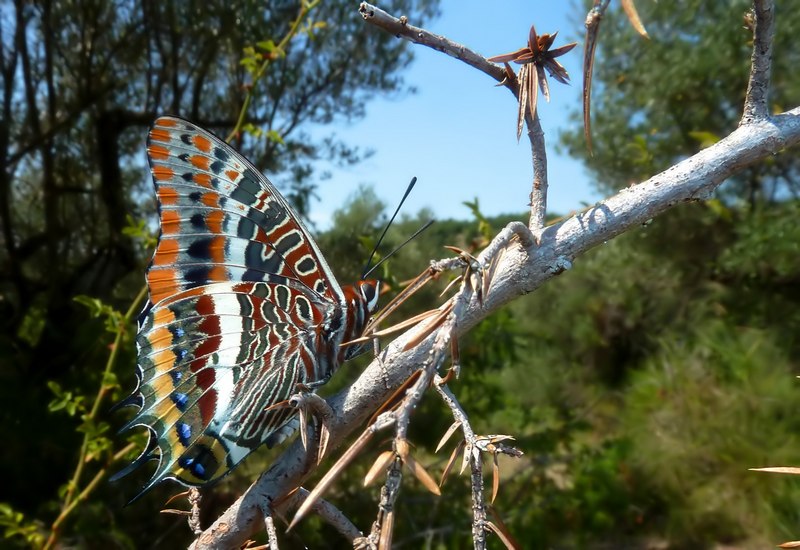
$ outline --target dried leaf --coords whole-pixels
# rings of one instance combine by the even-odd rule
[[[525,118],[525,111],[527,107],[529,87],[527,85],[528,75],[530,70],[529,65],[523,65],[520,69],[518,77],[518,109],[517,132],[517,139],[519,140],[521,136]]]
[[[779,548],[785,548],[789,549],[796,548],[800,548],[800,541],[790,541],[778,545]]]
[[[378,475],[386,471],[386,470],[394,459],[395,455],[394,451],[385,451],[380,454],[366,475],[364,481],[365,488],[374,482]]]
[[[493,505],[499,491],[500,477],[500,472],[499,467],[498,458],[497,454],[493,454],[493,469],[492,492],[491,502]]]
[[[378,545],[378,550],[390,550],[392,545],[392,541],[394,522],[394,511],[390,511],[385,514],[381,527],[381,534]]]
[[[299,407],[299,411],[300,433],[301,441],[304,451],[308,452],[308,438],[307,429],[308,425],[307,420],[307,415],[306,411],[304,407]]]
[[[599,28],[602,17],[600,13],[592,10],[587,17],[586,22],[586,33],[584,43],[583,76],[583,111],[584,133],[588,151],[592,155],[591,130],[591,96],[593,69],[597,41],[599,34]]]
[[[287,530],[291,530],[293,526],[299,522],[311,508],[314,504],[331,485],[335,479],[365,446],[375,433],[371,428],[367,428],[351,446],[347,450],[323,477],[299,507]]]
[[[472,446],[469,444],[467,444],[464,449],[462,463],[459,475],[462,475],[468,464],[470,455],[472,452]]]
[[[372,316],[365,329],[363,334],[372,334],[375,327],[388,317],[392,313],[409,297],[415,293],[423,286],[434,278],[434,273],[429,267],[411,282],[381,310]]]
[[[647,31],[642,23],[634,4],[633,0],[621,0],[622,6],[631,24],[638,33],[645,38],[649,38]]]
[[[547,80],[544,67],[537,67],[536,72],[539,87],[546,101],[549,102],[550,98],[549,86]],[[531,106],[531,112],[532,116],[536,106],[535,103]]]
[[[165,514],[169,514],[187,516],[191,515],[191,512],[189,511],[174,509],[162,509],[159,513]]]
[[[424,340],[436,329],[443,324],[445,320],[452,310],[453,306],[452,302],[445,305],[445,307],[439,310],[437,315],[421,330],[410,339],[404,346],[403,351],[406,351],[413,348]]]
[[[460,349],[457,336],[453,335],[450,340],[451,354],[452,365],[447,374],[448,380],[452,373],[457,379],[460,372]]]
[[[466,443],[462,440],[454,449],[451,454],[449,459],[443,472],[440,480],[439,487],[443,486],[453,466],[458,455],[462,450]]]
[[[435,450],[437,453],[444,445],[449,439],[452,435],[461,425],[461,421],[455,421],[448,429],[440,440]]]
[[[410,451],[409,446],[407,440],[403,439],[397,439],[395,442],[395,449],[400,458],[404,460],[408,458]]]
[[[487,58],[487,61],[495,63],[507,63],[511,61],[515,61],[521,55],[528,51],[527,47],[507,54],[503,54]]]
[[[165,506],[169,504],[175,500],[181,497],[188,496],[190,492],[188,490],[176,494],[169,498],[164,504]]]
[[[532,63],[527,74],[526,83],[528,88],[528,108],[531,118],[534,118],[536,113],[538,98],[538,88],[537,84],[539,78],[540,70],[538,66]]]
[[[422,372],[421,370],[417,370],[409,376],[378,409],[373,414],[368,423],[368,425],[372,425],[376,421],[378,417],[386,411],[391,410],[399,404],[404,396],[408,388],[416,382]]]
[[[411,471],[420,482],[432,493],[440,497],[441,493],[439,487],[432,477],[422,465],[418,462],[409,454],[404,460]]]
[[[457,277],[453,279],[452,279],[444,289],[439,295],[439,297],[441,297],[445,295],[452,287],[460,281],[462,280],[461,277]]]
[[[765,468],[750,468],[749,471],[754,471],[774,473],[790,474],[795,475],[800,475],[800,467],[767,467]]]
[[[487,523],[493,531],[500,539],[506,547],[511,550],[520,550],[522,547],[514,538],[500,516],[492,506],[487,506],[487,511],[491,516],[493,520]]]
[[[317,465],[319,465],[323,459],[326,453],[328,446],[330,438],[330,431],[327,423],[324,419],[321,422],[319,440],[319,446],[317,458]]]

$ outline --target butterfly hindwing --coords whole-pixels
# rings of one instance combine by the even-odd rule
[[[184,291],[161,301],[148,312],[138,339],[142,408],[129,425],[145,425],[151,429],[159,451],[160,463],[151,484],[169,476],[189,485],[200,485],[221,477],[287,422],[294,411],[284,409],[266,410],[295,391],[295,385],[311,383],[322,375],[317,370],[328,368],[329,357],[316,355],[318,329],[336,309],[293,280],[273,276],[266,282],[217,283]]]

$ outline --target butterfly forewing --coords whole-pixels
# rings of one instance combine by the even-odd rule
[[[297,384],[312,385],[326,381],[345,354],[338,352],[341,341],[359,334],[370,312],[354,288],[341,289],[305,227],[280,194],[248,161],[216,137],[183,120],[164,116],[157,120],[148,137],[148,154],[159,204],[161,234],[147,277],[151,299],[141,321],[137,338],[140,383],[135,395],[140,411],[128,426],[147,426],[152,434],[149,446],[121,476],[150,459],[159,459],[157,470],[143,491],[167,477],[189,485],[202,485],[222,477],[260,444],[277,442],[289,433],[294,410],[274,406],[295,393]]]
[[[298,280],[314,291],[336,302],[342,302],[342,291],[304,225],[274,186],[243,157],[218,138],[186,121],[170,117],[158,118],[149,134],[147,152],[160,207],[161,237],[148,274],[148,282],[153,303],[182,290],[217,281],[259,281],[267,274],[281,275]]]

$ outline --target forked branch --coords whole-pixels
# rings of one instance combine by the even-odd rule
[[[585,211],[557,224],[536,231],[536,245],[527,227],[518,223],[505,228],[477,258],[484,272],[491,273],[491,282],[481,300],[473,293],[463,308],[454,309],[452,338],[457,338],[509,301],[532,291],[570,267],[575,259],[594,247],[645,222],[683,202],[704,200],[726,179],[782,150],[800,144],[800,106],[774,116],[768,115],[766,100],[769,83],[769,47],[754,55],[753,75],[742,125],[731,134],[704,150],[639,184],[628,187]],[[328,400],[335,415],[330,424],[330,449],[335,449],[371,416],[379,404],[383,403],[422,366],[430,360],[438,331],[409,347],[421,329],[414,328],[401,335],[385,349],[380,361],[374,361],[350,387]],[[195,548],[239,547],[254,532],[263,528],[264,510],[302,484],[315,467],[315,461],[307,456],[300,441],[296,440],[250,488],[193,544]],[[466,59],[489,75],[501,69],[471,57],[467,51],[447,45],[446,53]],[[761,22],[772,10],[772,2],[759,2],[756,10],[757,26],[765,29],[767,44],[771,43],[770,23]],[[397,34],[423,31],[403,24],[389,29]],[[442,38],[437,44],[449,43]],[[757,89],[762,83],[763,93]]]

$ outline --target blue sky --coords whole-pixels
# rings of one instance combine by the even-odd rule
[[[374,149],[374,156],[350,168],[331,168],[332,178],[321,183],[319,193],[321,200],[312,206],[312,218],[322,230],[329,226],[332,212],[363,184],[371,184],[382,199],[393,206],[399,199],[412,175],[419,181],[404,210],[412,213],[425,206],[433,209],[437,218],[467,218],[470,214],[461,202],[478,198],[486,215],[526,211],[532,176],[529,141],[524,137],[516,142],[516,100],[505,88],[495,87],[491,78],[461,62],[439,52],[417,45],[415,49],[416,60],[404,75],[407,84],[416,88],[418,92],[393,99],[378,98],[367,105],[367,116],[361,121],[336,128],[335,134],[349,144]],[[531,22],[540,33],[560,31],[554,48],[574,40],[583,34],[582,17],[573,3],[538,0],[500,0],[493,2],[474,0],[442,0],[440,17],[426,25],[427,29],[462,44],[487,57],[512,51],[525,45]],[[582,43],[559,59],[568,70],[572,84],[567,87],[550,79],[551,102],[540,101],[539,110],[547,144],[550,189],[548,211],[563,214],[599,200],[581,164],[554,151],[559,129],[570,128],[569,113],[580,106]],[[391,13],[388,3],[378,4]]]

